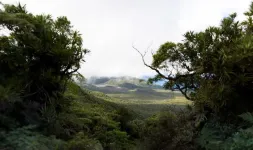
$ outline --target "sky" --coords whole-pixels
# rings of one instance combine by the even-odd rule
[[[132,48],[133,45],[142,52],[146,51],[148,47],[154,52],[158,49],[160,45],[168,41],[179,42],[183,39],[183,34],[187,31],[199,31],[203,30],[209,26],[218,26],[222,18],[234,12],[238,13],[238,20],[243,20],[243,14],[249,7],[251,0],[18,0],[0,0],[4,3],[13,4],[21,3],[26,5],[28,11],[35,14],[50,14],[55,18],[62,16],[66,16],[71,22],[74,29],[78,30],[82,34],[83,40],[83,47],[88,49],[92,52],[85,57],[86,62],[82,66],[79,72],[86,77],[95,76],[131,76],[136,77],[151,76],[156,73],[143,65],[140,55]],[[149,52],[145,58],[148,63],[152,63],[152,57]]]

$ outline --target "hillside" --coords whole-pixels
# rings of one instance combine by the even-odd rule
[[[132,77],[92,77],[87,79],[87,83],[82,86],[86,88],[93,91],[99,91],[108,94],[127,94],[146,95],[150,95],[157,96],[158,99],[168,98],[173,96],[170,92],[166,93],[165,90],[162,92],[158,92],[158,90],[162,90],[163,88],[162,86],[158,85],[148,85],[146,80],[136,78]]]
[[[114,77],[96,77],[94,76],[87,79],[87,84],[90,84],[100,86],[118,86],[122,87],[125,84],[129,84],[129,89],[133,85],[141,87],[153,88],[162,89],[162,86],[158,85],[148,85],[146,81],[146,79],[132,77],[128,76]],[[126,86],[128,85],[125,85]]]
[[[92,77],[88,79],[86,84],[82,85],[82,87],[91,91],[97,95],[103,96],[100,98],[106,99],[106,100],[120,105],[132,110],[141,117],[144,118],[148,117],[163,110],[166,110],[172,107],[179,109],[183,108],[187,105],[192,103],[186,100],[179,92],[175,91],[164,90],[161,86],[157,85],[148,85],[146,81],[144,80],[132,77],[110,77],[112,78],[104,77]]]
[[[180,2],[180,10],[173,1],[171,4],[152,1],[134,2],[87,2],[79,3],[72,1],[62,1],[61,4],[41,1],[38,5],[24,0],[29,8],[34,7],[32,12],[27,11],[25,4],[4,4],[6,0],[0,0],[0,92],[0,150],[253,150],[253,54],[253,1],[250,5],[248,11],[244,12],[244,17],[235,13],[228,15],[227,11],[234,6],[242,6],[242,2],[218,3],[210,3]],[[193,23],[202,24],[208,24],[207,20],[212,21],[219,19],[217,14],[227,14],[217,26],[211,26],[201,31],[198,27],[185,33],[181,41],[176,34],[165,34],[164,29],[178,33],[176,27],[182,27],[182,23],[188,27],[190,23],[180,21],[186,17]],[[78,19],[80,30],[74,28],[77,22],[73,20],[74,24],[64,16],[55,16],[67,8],[61,6],[68,6],[65,15]],[[132,44],[133,51],[140,56],[140,62],[128,49],[132,47],[128,41],[140,41],[137,45]],[[143,49],[144,43],[150,38],[154,38],[154,52],[152,42],[147,49]],[[140,64],[155,72],[154,76],[144,76],[151,74],[140,68]],[[102,77],[110,75],[144,75],[140,78],[127,76],[115,77]],[[87,54],[94,50],[94,59],[86,59]],[[101,75],[101,77],[93,77],[86,79],[87,75]],[[212,7],[209,13],[205,6]],[[147,80],[154,85],[146,84]],[[156,21],[166,19],[171,21]],[[47,10],[53,14],[46,14]],[[151,21],[153,16],[153,23],[146,23]],[[167,41],[160,45],[162,40]],[[91,62],[83,64],[86,60]],[[195,11],[189,13],[190,9]],[[181,8],[181,4],[186,7]]]

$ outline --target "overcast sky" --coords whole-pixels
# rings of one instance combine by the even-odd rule
[[[139,77],[147,75],[152,75],[155,73],[143,65],[140,57],[137,52],[133,50],[132,45],[136,47],[141,51],[145,51],[152,42],[151,49],[157,50],[159,46],[167,41],[177,42],[181,40],[184,33],[189,30],[198,31],[202,30],[211,25],[218,25],[222,18],[233,12],[237,12],[239,20],[243,18],[243,14],[248,8],[251,0],[19,0],[0,0],[4,3],[16,3],[26,4],[28,11],[37,14],[50,14],[55,18],[59,16],[67,16],[76,30],[79,30],[82,35],[84,48],[90,49],[91,53],[85,58],[87,62],[83,64],[80,71],[85,77],[94,76],[130,76]],[[146,57],[147,62],[151,62],[151,55]]]

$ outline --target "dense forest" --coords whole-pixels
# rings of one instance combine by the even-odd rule
[[[109,96],[103,93],[89,90],[84,86],[85,78],[78,71],[85,61],[85,57],[90,51],[84,48],[81,34],[73,28],[70,21],[65,17],[59,17],[55,19],[50,15],[35,15],[31,13],[22,5],[1,4],[0,15],[0,137],[0,150],[53,150],[57,149],[76,150],[216,150],[253,150],[253,104],[252,100],[253,84],[253,2],[244,14],[246,19],[242,21],[236,21],[236,12],[230,15],[222,20],[219,26],[209,27],[205,30],[200,32],[190,31],[184,34],[184,39],[180,43],[166,42],[153,54],[152,64],[145,63],[145,54],[134,48],[140,55],[144,65],[157,73],[155,77],[148,79],[148,85],[161,80],[165,81],[164,88],[168,90],[179,90],[185,98],[192,102],[182,109],[167,108],[148,117],[141,117],[134,111],[125,106],[113,102]],[[120,84],[125,88],[148,87],[141,80],[140,85],[128,84]],[[105,78],[97,83],[109,82],[109,78]],[[134,92],[144,92],[140,89],[136,91],[130,89]]]

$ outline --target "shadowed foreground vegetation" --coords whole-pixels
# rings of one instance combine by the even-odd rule
[[[84,78],[77,72],[80,66],[89,50],[83,48],[81,34],[74,30],[69,20],[65,16],[54,19],[49,15],[34,15],[30,13],[21,5],[9,5],[1,4],[0,15],[0,30],[6,32],[0,36],[0,150],[51,150],[55,149],[64,150],[179,150],[251,150],[253,146],[253,105],[252,101],[253,83],[253,69],[252,65],[253,59],[253,2],[245,15],[247,20],[240,22],[236,21],[236,13],[224,18],[219,27],[210,27],[201,32],[187,32],[184,36],[184,40],[180,43],[167,42],[161,46],[153,56],[153,61],[151,65],[147,64],[144,59],[145,55],[141,54],[144,64],[152,70],[156,71],[157,75],[149,80],[150,83],[165,79],[164,89],[179,90],[189,101],[175,98],[170,100],[162,99],[153,100],[146,98],[141,101],[131,95],[114,95],[114,99],[102,93],[89,91],[80,86]],[[131,84],[123,84],[124,88],[137,88]],[[179,110],[181,104],[189,103]],[[162,70],[167,70],[167,74],[162,74]],[[177,107],[166,107],[173,104]]]

